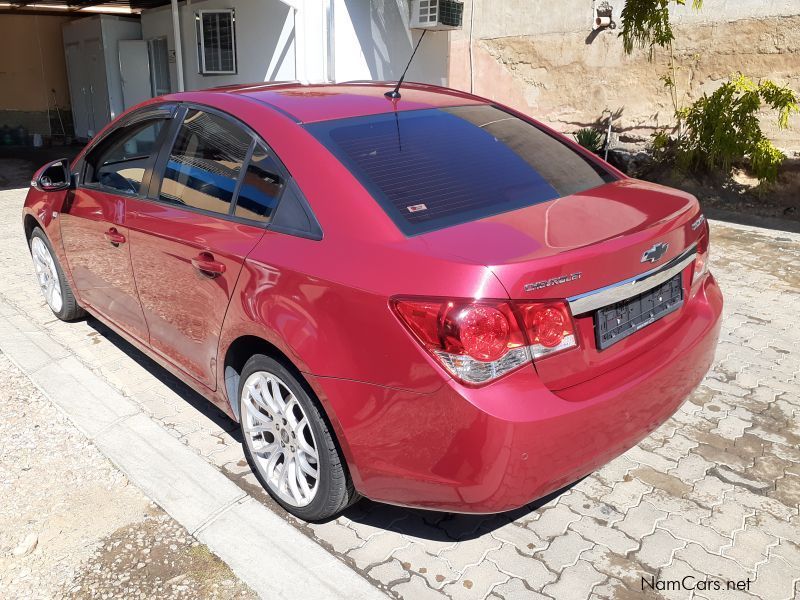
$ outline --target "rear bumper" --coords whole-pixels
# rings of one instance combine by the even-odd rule
[[[485,387],[470,390],[450,380],[436,393],[423,394],[332,378],[309,378],[332,414],[358,491],[365,496],[383,502],[457,512],[499,512],[520,507],[586,475],[638,443],[673,414],[702,379],[712,363],[719,333],[722,296],[712,276],[707,277],[682,309],[681,326],[638,360],[555,394],[542,384],[533,368],[524,368]]]

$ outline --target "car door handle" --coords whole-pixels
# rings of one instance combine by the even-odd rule
[[[203,252],[191,260],[192,266],[203,273],[215,277],[224,273],[226,269],[225,264],[215,260],[212,254],[208,252]]]
[[[126,242],[126,239],[124,235],[118,232],[116,228],[113,227],[104,233],[104,238],[112,244],[116,246]]]

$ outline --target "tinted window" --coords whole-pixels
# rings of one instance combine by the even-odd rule
[[[97,183],[112,190],[127,193],[138,194],[150,160],[156,149],[156,142],[167,121],[158,119],[124,127],[113,133],[88,155],[87,161],[88,165],[86,183]]]
[[[219,213],[228,213],[242,166],[252,138],[249,134],[230,121],[216,115],[197,110],[190,110],[186,116],[169,157],[163,178],[159,196],[161,200]]]
[[[277,163],[269,150],[259,143],[255,148],[241,185],[234,214],[239,217],[265,222],[269,221],[276,206],[285,182],[280,174]]]
[[[492,106],[482,105],[407,111],[309,124],[306,128],[332,151],[359,179],[406,235],[417,234],[517,209],[596,187],[614,179],[611,175],[558,140],[536,127]]]

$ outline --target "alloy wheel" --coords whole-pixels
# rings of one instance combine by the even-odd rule
[[[307,506],[315,497],[320,482],[318,448],[307,416],[302,406],[285,382],[275,375],[265,371],[257,371],[249,376],[242,389],[242,427],[245,441],[263,480],[267,482],[271,491],[289,505],[297,507]]]
[[[59,313],[63,306],[63,302],[61,284],[55,262],[46,244],[38,237],[33,237],[31,243],[31,252],[38,281],[43,294],[49,306],[54,313]]]

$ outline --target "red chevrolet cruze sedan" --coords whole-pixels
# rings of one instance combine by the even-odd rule
[[[71,164],[60,160],[37,171],[25,204],[24,223],[38,279],[50,308],[62,320],[76,319],[86,311],[116,331],[240,422],[247,461],[265,488],[288,511],[309,521],[330,517],[362,495],[382,502],[460,512],[496,512],[520,507],[587,474],[628,449],[672,415],[709,369],[718,337],[723,297],[708,269],[709,228],[692,195],[629,178],[540,123],[488,100],[438,87],[407,83],[400,99],[386,98],[387,83],[330,85],[260,85],[169,95],[133,108],[104,129]]]

